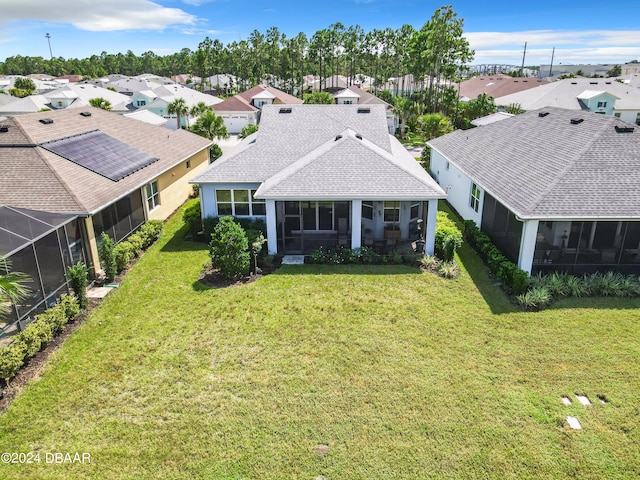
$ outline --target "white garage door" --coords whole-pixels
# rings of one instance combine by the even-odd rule
[[[228,116],[224,116],[224,121],[228,131],[228,133],[233,134],[237,134],[249,123],[249,119],[247,115],[232,115]]]

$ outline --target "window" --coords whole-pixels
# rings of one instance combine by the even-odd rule
[[[138,100],[137,99],[136,104],[138,107],[145,106],[146,104],[146,100]]]
[[[374,213],[373,206],[373,202],[369,201],[363,201],[362,204],[362,218],[366,219],[373,220],[373,211]]]
[[[472,183],[470,201],[470,205],[472,209],[476,212],[480,211],[479,210],[479,207],[481,192],[477,185],[474,183]]]
[[[191,162],[192,161],[188,160],[186,162],[186,167],[188,170],[191,166]]]
[[[617,118],[620,118],[621,116],[621,112],[617,112],[615,114],[614,112],[614,116]]]
[[[158,187],[158,181],[154,181],[146,185],[146,196],[148,204],[149,211],[154,209],[160,205],[160,201]]]
[[[384,201],[384,222],[398,222],[400,217],[400,201]]]
[[[266,207],[265,200],[256,199],[252,198],[255,194],[256,190],[216,190],[216,198],[218,214],[220,216],[230,215],[233,216],[259,216],[266,215]]]
[[[347,105],[348,103],[348,105],[353,104],[353,100],[345,100],[344,99],[343,104]]]
[[[217,210],[219,216],[233,215],[232,192],[231,190],[216,190]]]
[[[600,101],[598,102],[597,103],[597,108],[606,108],[607,106],[607,102],[605,101]]]
[[[450,168],[450,163],[448,160],[446,163],[446,170],[448,171]]]

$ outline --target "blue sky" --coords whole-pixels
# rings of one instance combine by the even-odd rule
[[[68,58],[85,58],[94,54],[132,51],[137,55],[150,50],[159,55],[170,54],[186,47],[194,50],[205,37],[217,38],[224,43],[245,38],[255,29],[264,32],[273,25],[290,37],[302,31],[308,35],[339,21],[346,26],[358,24],[368,31],[374,28],[397,28],[407,23],[419,29],[444,2],[383,0],[260,1],[248,0],[69,0],[0,0],[0,61],[14,55],[50,57],[45,33],[50,33],[53,56]],[[521,63],[523,46],[527,42],[526,65],[549,64],[552,48],[556,48],[554,63],[623,63],[640,58],[640,4],[637,0],[608,4],[593,0],[578,0],[523,2],[508,0],[481,1],[467,0],[453,3],[453,8],[464,21],[465,34],[476,53],[474,63]]]

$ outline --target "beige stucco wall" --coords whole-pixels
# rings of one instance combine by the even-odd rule
[[[87,260],[89,268],[93,268],[92,274],[101,269],[99,260],[99,256],[97,243],[93,224],[92,217],[87,217],[84,219],[87,236],[88,250],[86,253],[88,257]]]
[[[163,220],[167,219],[171,214],[185,202],[193,191],[193,186],[187,182],[205,169],[209,163],[209,151],[206,149],[189,158],[190,168],[186,167],[186,160],[158,177],[158,188],[160,200],[160,205],[148,212],[147,218],[150,220],[154,219]],[[146,193],[145,186],[143,186],[143,197],[146,209]]]

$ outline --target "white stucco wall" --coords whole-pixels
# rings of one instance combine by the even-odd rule
[[[471,207],[470,202],[471,191],[473,182],[453,164],[449,163],[448,167],[446,158],[434,149],[431,150],[431,170],[440,186],[447,192],[447,200],[461,216],[464,220],[472,220],[479,226],[481,225],[483,202],[484,204],[484,190],[480,187],[481,192],[478,213]]]

